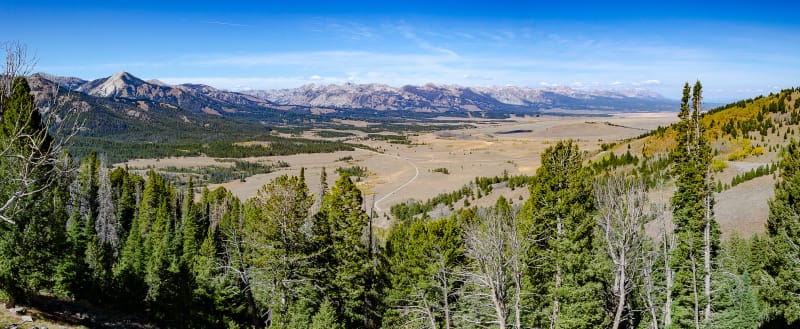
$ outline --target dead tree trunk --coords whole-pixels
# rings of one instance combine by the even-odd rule
[[[647,188],[641,181],[628,179],[622,176],[614,176],[596,183],[594,187],[595,198],[598,208],[597,222],[603,233],[606,254],[612,262],[614,267],[614,285],[612,291],[616,298],[613,317],[612,328],[617,329],[621,326],[626,316],[624,312],[628,302],[628,295],[634,286],[632,274],[642,273],[639,269],[644,243],[644,224],[648,219],[645,213],[645,206],[647,202]]]
[[[501,329],[505,329],[507,325],[508,310],[506,305],[508,294],[508,263],[509,259],[508,250],[506,219],[495,212],[480,214],[481,222],[467,229],[465,237],[465,255],[473,261],[473,268],[465,273],[467,278],[476,287],[476,294],[485,298],[479,298],[478,302],[483,302],[487,299],[491,304],[491,308],[494,314],[494,319],[493,323]],[[478,311],[484,312],[489,310]]]
[[[704,295],[706,303],[704,313],[704,323],[711,319],[711,269],[711,251],[712,239],[711,235],[712,217],[712,192],[710,188],[710,183],[707,183],[707,194],[705,198],[705,215],[704,238]],[[710,180],[711,174],[710,165],[707,169],[707,180]]]
[[[700,329],[700,315],[699,296],[697,274],[698,267],[696,258],[694,250],[694,239],[691,237],[689,254],[691,271],[691,279],[693,302],[693,314],[695,326],[696,329]]]
[[[674,284],[674,272],[671,266],[672,260],[672,256],[676,242],[676,238],[672,230],[666,230],[666,224],[664,223],[665,228],[662,243],[662,249],[664,258],[665,274],[665,283],[666,297],[664,307],[664,327],[669,328],[672,324],[672,305],[673,307],[672,291]]]

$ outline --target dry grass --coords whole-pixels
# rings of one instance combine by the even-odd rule
[[[532,175],[539,166],[541,153],[556,141],[562,139],[574,139],[583,150],[598,151],[600,144],[638,136],[646,129],[653,129],[660,125],[666,125],[675,120],[675,113],[620,115],[606,118],[588,117],[527,117],[504,121],[491,120],[471,121],[477,128],[430,133],[409,137],[415,145],[390,144],[383,141],[363,141],[370,146],[385,151],[381,154],[364,150],[331,153],[255,158],[246,160],[270,162],[284,161],[290,164],[290,168],[282,168],[272,173],[248,177],[245,182],[234,181],[210,186],[214,188],[221,186],[243,199],[254,196],[260,187],[279,175],[298,175],[301,167],[306,169],[305,173],[311,191],[316,193],[320,190],[319,177],[322,167],[326,167],[330,186],[337,178],[335,168],[351,166],[355,163],[368,168],[373,175],[365,178],[359,184],[366,192],[365,202],[380,198],[413,178],[416,172],[410,162],[419,167],[419,176],[414,181],[381,202],[380,206],[382,218],[394,204],[410,199],[425,200],[438,194],[455,190],[481,176],[488,177],[502,175],[505,170],[512,175],[523,174]],[[202,165],[220,165],[213,158],[203,157],[132,160],[127,164],[132,167],[194,167]],[[489,205],[501,194],[517,202],[523,188],[513,192],[500,189],[472,204]],[[447,168],[450,174],[444,175],[431,171],[436,168]],[[351,155],[354,160],[346,162],[335,160]],[[518,133],[502,133],[510,131],[523,131]]]
[[[472,120],[476,128],[436,132],[409,137],[415,145],[390,144],[383,141],[363,141],[367,145],[384,151],[380,153],[362,150],[332,153],[253,158],[247,161],[275,162],[284,161],[290,164],[290,168],[280,168],[276,172],[248,177],[245,182],[235,181],[210,186],[211,188],[224,187],[239,197],[245,199],[254,196],[262,186],[279,175],[298,175],[303,166],[310,189],[314,193],[320,193],[320,172],[325,166],[330,186],[337,180],[336,167],[366,166],[372,174],[358,183],[365,193],[365,208],[372,209],[372,203],[405,184],[415,176],[416,170],[410,163],[418,167],[419,175],[413,182],[380,202],[377,225],[388,226],[388,212],[391,206],[409,199],[425,200],[438,194],[455,190],[479,177],[500,176],[505,171],[512,175],[524,174],[533,175],[540,164],[540,154],[557,140],[570,139],[576,140],[581,149],[596,154],[602,143],[619,142],[639,135],[644,131],[667,125],[677,120],[675,113],[649,113],[615,116],[608,118],[586,117],[525,117],[507,121],[487,120]],[[745,183],[717,195],[716,216],[725,237],[736,231],[743,237],[763,232],[768,210],[767,200],[772,196],[773,183],[772,176],[766,176]],[[226,165],[208,157],[131,160],[128,165],[134,167],[193,167],[205,165]],[[734,176],[759,165],[775,161],[778,152],[768,152],[760,156],[747,158],[742,162],[733,162],[721,173],[716,174],[715,179],[727,183]],[[620,143],[614,151],[620,154],[630,149],[633,154],[641,155],[644,150],[665,152],[670,146],[669,138],[663,137]],[[516,203],[520,201],[519,196],[527,197],[527,189],[496,188],[494,192],[477,200],[469,200],[472,205],[491,206],[501,195]],[[715,148],[725,150],[717,157],[724,160],[727,153],[733,150],[729,141],[716,141]],[[764,144],[777,144],[783,142],[781,136],[768,136]],[[434,217],[450,215],[449,209],[441,208],[429,214]],[[448,168],[449,176],[431,171],[435,168]],[[351,161],[336,161],[347,156],[353,157]]]

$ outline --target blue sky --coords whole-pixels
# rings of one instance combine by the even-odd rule
[[[336,2],[290,1],[253,3],[232,1],[15,1],[0,0],[0,41],[21,41],[37,59],[36,71],[93,79],[125,70],[145,79],[158,79],[170,83],[195,82],[230,90],[296,87],[307,83],[383,83],[395,86],[430,83],[475,86],[568,87],[596,89],[649,89],[671,98],[678,98],[683,82],[699,79],[704,83],[706,101],[731,101],[800,85],[800,4],[765,1],[754,2],[696,3],[676,1],[579,2],[571,1],[520,4],[516,1],[386,1]]]

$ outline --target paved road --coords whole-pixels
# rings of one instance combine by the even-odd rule
[[[419,168],[412,162],[407,158],[402,158],[399,156],[385,154],[374,152],[377,154],[391,157],[400,160],[406,161],[409,165],[413,167],[415,171],[415,175],[409,180],[403,184],[391,191],[374,202],[374,207],[377,212],[382,212],[380,207],[380,203],[393,195],[415,181],[419,175]]]

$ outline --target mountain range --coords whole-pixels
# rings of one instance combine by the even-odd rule
[[[513,87],[470,87],[428,84],[421,86],[405,86],[398,88],[381,84],[316,85],[312,84],[292,89],[243,91],[246,93],[277,104],[335,108],[356,108],[420,112],[479,112],[484,111],[526,113],[536,113],[553,109],[572,110],[596,110],[609,112],[622,111],[652,111],[674,109],[674,103],[653,92],[645,90],[581,90],[565,87],[540,89]]]
[[[478,114],[484,116],[502,114],[537,114],[554,110],[617,112],[674,110],[676,103],[647,90],[582,90],[563,87],[540,89],[513,87],[468,87],[449,85],[433,85],[393,87],[381,84],[308,85],[292,89],[266,90],[252,90],[240,92],[225,91],[207,85],[193,84],[168,85],[157,80],[146,81],[126,72],[120,72],[111,76],[89,81],[73,77],[60,77],[42,73],[34,74],[32,78],[56,84],[60,89],[93,97],[117,100],[138,100],[170,105],[195,113],[203,113],[219,116],[228,116],[234,114],[252,114],[259,117],[257,112],[267,110],[291,111],[309,114],[349,115],[364,111],[374,113],[393,110],[392,116],[414,116],[418,113],[445,113],[458,116]]]

